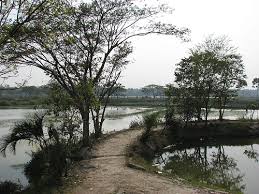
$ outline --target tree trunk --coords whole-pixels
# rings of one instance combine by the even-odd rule
[[[209,99],[210,101],[209,97],[208,97],[205,102],[205,124],[206,128],[208,125],[208,121],[209,107]]]
[[[208,118],[209,112],[208,105],[206,105],[205,116],[205,125],[207,128],[208,124]]]
[[[100,120],[99,116],[100,118],[100,109],[93,109],[91,110],[92,116],[92,117],[94,125],[94,130],[95,138],[100,138],[102,135],[102,128],[99,121]]]
[[[226,97],[223,98],[223,101],[221,97],[219,97],[219,120],[222,121],[223,121],[224,112],[225,112],[226,101],[227,101]]]
[[[96,118],[94,126],[95,126],[95,136],[96,138],[100,138],[102,135],[102,129],[100,125],[99,119],[100,118]],[[99,113],[98,116],[99,117]]]
[[[89,109],[85,108],[87,109],[83,111],[81,111],[81,114],[83,122],[83,146],[89,146],[90,143],[89,138],[89,130],[90,132],[89,127]]]
[[[219,120],[222,121],[223,121],[223,111],[221,107],[219,110]]]
[[[201,121],[202,120],[201,115],[201,108],[198,108],[197,111],[197,117],[198,121]]]

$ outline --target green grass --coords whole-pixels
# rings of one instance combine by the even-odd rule
[[[148,108],[150,109],[140,110],[132,113],[120,114],[108,114],[104,117],[109,118],[110,118],[114,119],[128,116],[132,116],[141,114],[145,114],[153,111],[155,110],[152,108]]]

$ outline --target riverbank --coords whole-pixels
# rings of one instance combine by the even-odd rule
[[[132,168],[127,166],[127,151],[130,145],[142,134],[142,130],[128,130],[110,135],[103,139],[100,143],[96,144],[93,150],[92,156],[89,160],[84,160],[75,165],[73,169],[69,173],[69,177],[64,182],[64,186],[60,188],[54,193],[81,194],[94,194],[98,193],[108,194],[135,193],[133,194],[148,193],[153,194],[157,193],[168,194],[166,193],[197,194],[211,193],[207,190],[195,188],[187,184],[183,184],[181,181],[162,177],[156,174],[150,173]]]
[[[166,106],[167,98],[165,97],[155,97],[157,98],[143,96],[135,97],[136,96],[114,97],[115,96],[111,97],[108,103],[109,106],[126,106],[139,107],[137,106],[146,107],[164,107]],[[47,97],[48,96],[44,95],[43,96],[39,96],[31,97],[30,96],[17,98],[18,97],[0,97],[0,106],[1,108],[20,107],[32,107],[44,105],[46,102]],[[258,100],[255,98],[246,98],[238,97],[230,103],[226,105],[226,109],[241,109],[246,110],[248,107],[248,105],[255,105],[258,104]],[[216,108],[213,102],[211,105],[212,108]],[[258,109],[258,107],[254,106],[254,110]]]
[[[209,121],[208,127],[204,127],[204,123],[191,124],[187,127],[179,128],[172,128],[157,130],[153,130],[145,142],[137,141],[129,148],[129,162],[131,166],[153,173],[158,173],[163,176],[180,180],[195,187],[208,187],[212,189],[233,193],[242,193],[242,189],[239,190],[239,186],[235,185],[235,181],[241,181],[243,176],[236,174],[231,175],[229,171],[232,167],[233,172],[237,170],[235,160],[224,155],[224,147],[229,146],[250,146],[255,144],[259,144],[259,127],[258,122],[248,121],[226,121],[221,122],[214,120],[216,121]],[[252,147],[247,150],[244,149],[242,153],[252,160],[257,160],[257,154]],[[221,176],[226,176],[226,180],[221,180],[219,176],[222,172],[230,174]],[[208,150],[212,150],[210,154]]]
[[[205,122],[190,122],[187,126],[176,128],[178,127],[173,127],[168,130],[171,130],[175,137],[184,139],[186,140],[204,138],[223,138],[221,137],[229,138],[227,137],[236,138],[240,138],[259,137],[259,122],[256,120],[244,120],[240,119],[242,120],[225,120],[221,121],[217,120],[209,120],[207,124],[207,126]]]

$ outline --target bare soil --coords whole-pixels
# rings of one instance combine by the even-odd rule
[[[69,188],[63,188],[61,193],[74,194],[190,194],[221,193],[218,192],[194,188],[190,186],[182,184],[178,181],[169,179],[161,176],[130,168],[126,166],[126,148],[141,134],[142,130],[130,130],[113,135],[94,147],[94,157],[93,159],[81,161],[72,172],[77,178],[72,185],[66,186]]]

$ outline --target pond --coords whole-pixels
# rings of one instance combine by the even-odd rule
[[[28,184],[27,180],[23,173],[23,165],[30,160],[31,147],[26,144],[22,144],[20,143],[17,147],[16,155],[10,154],[12,153],[7,153],[7,157],[5,158],[0,155],[0,181],[9,180],[20,183],[25,186]],[[139,118],[142,113],[152,110],[147,108],[137,107],[110,107],[107,109],[106,118],[103,128],[105,133],[112,131],[117,131],[128,128],[131,121]],[[241,173],[246,173],[242,178],[242,184],[246,184],[246,191],[250,191],[248,192],[251,193],[257,189],[252,187],[256,187],[256,184],[252,184],[252,181],[256,180],[256,176],[259,174],[258,170],[258,166],[255,160],[251,160],[246,157],[243,153],[246,148],[242,147],[224,147],[225,153],[227,155],[230,157],[234,156],[234,160],[236,160],[237,165]],[[14,125],[14,123],[23,119],[29,114],[31,114],[36,111],[32,109],[0,109],[0,138],[8,133],[10,128]],[[226,115],[228,119],[238,119],[251,114],[251,113],[246,114],[245,110],[227,110]],[[216,147],[208,149],[208,156],[217,148]],[[213,108],[212,113],[212,117],[217,115],[217,110]],[[172,154],[164,153],[163,157],[167,161],[166,156]],[[254,149],[257,150],[259,149],[257,145],[254,145]],[[192,152],[191,148],[188,152]],[[254,113],[254,118],[256,115]]]
[[[259,165],[258,161],[259,157],[259,147],[258,143],[253,145],[245,146],[229,146],[197,147],[189,149],[184,149],[167,152],[157,155],[153,162],[161,170],[173,176],[177,176],[191,182],[198,184],[202,183],[212,185],[218,187],[228,188],[233,193],[243,192],[249,194],[258,194],[259,187],[258,185]]]
[[[23,173],[23,168],[24,164],[30,160],[31,147],[23,143],[18,143],[17,150],[15,155],[7,152],[7,157],[0,156],[0,181],[10,180],[11,181],[18,182],[25,186],[28,184],[27,180]],[[131,121],[137,119],[142,113],[150,110],[148,108],[136,107],[138,108],[132,107],[108,107],[106,115],[107,117],[104,123],[103,129],[105,133],[112,131],[117,131],[128,128]],[[0,138],[8,133],[11,127],[17,122],[25,118],[28,114],[32,114],[36,111],[32,109],[0,109]]]
[[[153,159],[153,165],[157,167],[161,172],[159,173],[165,173],[170,176],[181,178],[197,185],[210,186],[217,188],[226,188],[232,192],[230,193],[235,193],[258,194],[259,188],[258,182],[259,174],[259,139],[229,139],[221,138],[220,140],[212,139],[206,142],[203,138],[197,141],[199,142],[183,142],[170,146],[166,149],[158,154]],[[259,119],[259,111],[249,110],[229,110],[231,109],[225,111],[224,119],[236,120],[237,119]],[[218,119],[218,110],[212,108],[208,119]]]

